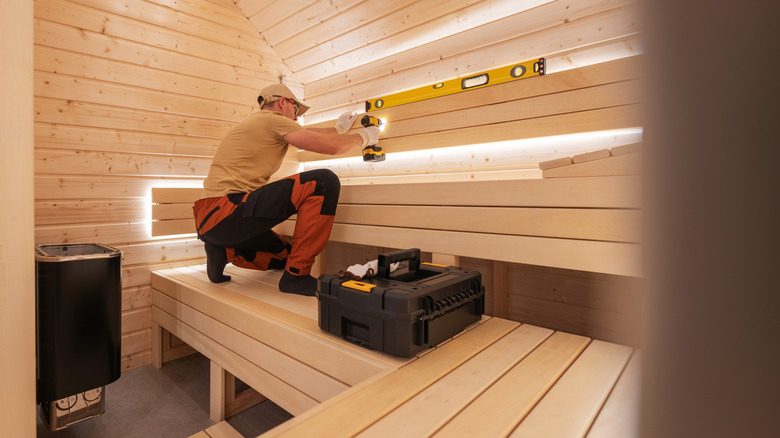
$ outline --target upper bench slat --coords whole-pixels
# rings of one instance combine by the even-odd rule
[[[632,176],[616,176],[612,177],[567,178],[485,181],[447,182],[382,185],[351,185],[342,187],[339,203],[344,204],[413,205],[477,206],[548,207],[563,208],[641,208],[640,177]]]

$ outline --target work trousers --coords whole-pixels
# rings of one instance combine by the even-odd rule
[[[240,267],[259,270],[266,270],[287,260],[285,269],[295,275],[308,275],[316,257],[326,245],[333,225],[340,189],[340,181],[334,173],[327,169],[318,169],[301,173],[268,184],[252,192],[229,194],[225,196],[198,200],[193,207],[198,236],[204,242],[226,248],[228,262]],[[293,214],[298,214],[291,245],[274,231],[273,227],[286,220]]]

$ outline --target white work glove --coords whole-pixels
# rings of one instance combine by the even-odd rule
[[[338,119],[335,128],[338,134],[343,134],[347,132],[352,126],[357,119],[358,115],[350,112],[344,112]]]
[[[379,132],[379,128],[375,126],[369,126],[358,132],[358,134],[362,137],[363,141],[361,148],[363,148],[369,145],[376,145],[378,142]]]
[[[358,265],[360,264],[353,265],[345,270],[349,272],[359,278],[362,278],[369,274],[369,270],[371,268],[370,277],[377,274],[378,266],[378,260],[374,260],[363,265]],[[391,263],[390,272],[394,272],[399,266],[399,262]]]

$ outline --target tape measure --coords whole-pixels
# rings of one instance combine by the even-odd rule
[[[387,108],[469,90],[482,87],[545,74],[545,57],[537,60],[532,60],[517,64],[501,67],[464,78],[458,78],[405,91],[366,101],[366,112]]]

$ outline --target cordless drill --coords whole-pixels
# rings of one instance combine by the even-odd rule
[[[369,145],[363,148],[363,161],[370,162],[376,162],[383,161],[387,158],[381,147],[377,145]],[[365,127],[374,126],[381,128],[384,123],[382,119],[367,115],[364,115],[360,123]]]

